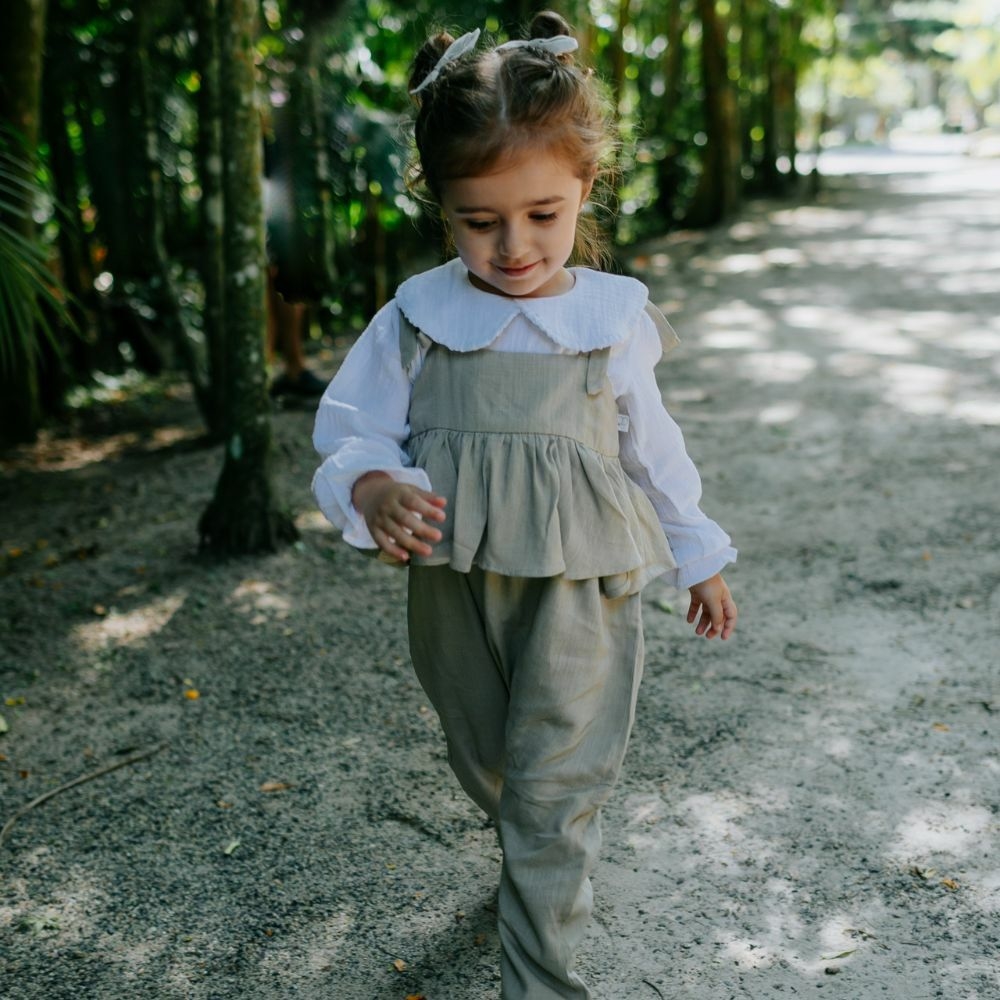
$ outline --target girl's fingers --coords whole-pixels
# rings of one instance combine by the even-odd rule
[[[433,494],[415,490],[411,495],[399,497],[399,505],[400,509],[418,514],[422,517],[440,522],[445,520],[446,516],[442,508],[446,505],[446,499]]]
[[[396,542],[395,538],[390,535],[382,529],[376,528],[371,531],[373,539],[381,550],[393,557],[402,561],[408,561],[409,557],[409,553]]]

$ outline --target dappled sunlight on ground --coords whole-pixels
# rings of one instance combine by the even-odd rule
[[[99,609],[104,614],[98,620],[77,625],[72,630],[72,640],[83,652],[92,653],[112,646],[121,647],[129,646],[154,637],[166,627],[174,616],[184,605],[187,595],[183,590],[176,593],[152,600],[127,612],[121,612],[114,609]]]
[[[899,822],[891,854],[904,862],[921,860],[933,855],[946,855],[952,859],[960,859],[983,848],[984,838],[997,829],[997,823],[990,811],[980,806],[961,801],[963,796],[957,795],[948,801],[926,802],[913,809]]]
[[[148,432],[129,431],[100,437],[71,436],[67,437],[44,430],[40,433],[36,443],[23,446],[4,455],[0,471],[31,470],[58,472],[77,470],[120,458],[125,454],[150,453],[174,447],[182,443],[196,441],[205,433],[199,425],[188,426],[167,426],[151,428]]]
[[[916,182],[905,175],[884,180],[885,197],[868,211],[839,205],[838,181],[829,181],[828,203],[787,207],[759,206],[726,230],[726,237],[705,243],[668,236],[647,246],[635,261],[641,275],[660,275],[682,291],[670,316],[688,350],[713,351],[702,367],[712,377],[726,359],[736,374],[760,386],[809,385],[810,379],[829,372],[852,383],[849,391],[869,394],[864,410],[883,408],[911,416],[941,418],[968,425],[1000,426],[1000,360],[1000,332],[996,304],[1000,299],[1000,254],[995,243],[1000,227],[1000,185],[989,175],[990,165],[967,164],[955,178],[935,176],[934,193],[902,213],[896,204]],[[773,401],[762,398],[760,420],[773,422]]]
[[[44,900],[32,898],[27,881],[21,880],[7,885],[4,902],[0,902],[0,930],[7,932],[13,931],[35,936],[49,947],[56,946],[63,948],[79,944],[91,936],[95,922],[108,906],[108,890],[95,883],[93,874],[83,865],[67,871],[61,884],[46,892]],[[35,862],[44,864],[48,850],[35,850]]]
[[[297,529],[301,532],[315,532],[329,534],[333,534],[335,530],[319,509],[313,509],[301,512],[296,517],[294,522]]]
[[[250,625],[262,625],[276,619],[281,620],[289,617],[292,612],[292,602],[288,596],[278,592],[274,584],[265,580],[247,579],[241,582],[232,593],[230,601],[237,611],[247,616]]]

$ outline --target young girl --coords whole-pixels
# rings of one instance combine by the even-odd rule
[[[497,824],[504,857],[498,903],[504,1000],[590,997],[572,966],[592,908],[589,876],[600,846],[599,813],[617,778],[632,723],[642,661],[640,588],[659,575],[692,592],[687,618],[699,636],[729,638],[736,624],[737,610],[719,570],[736,557],[728,536],[699,510],[700,482],[676,425],[664,410],[653,370],[672,331],[637,280],[566,265],[574,251],[588,260],[582,210],[612,142],[596,82],[572,62],[576,43],[557,14],[536,16],[528,40],[477,49],[478,30],[455,41],[445,33],[428,40],[415,60],[410,87],[417,103],[416,138],[421,180],[442,211],[457,249],[458,259],[405,281],[354,346],[321,402],[313,441],[324,459],[312,484],[319,505],[348,543],[409,565],[409,635],[414,669],[441,719],[452,768],[465,790]]]

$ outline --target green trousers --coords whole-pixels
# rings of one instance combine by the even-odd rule
[[[589,875],[601,849],[600,810],[618,778],[633,720],[644,655],[639,594],[610,599],[603,595],[600,580],[507,577],[474,568],[467,574],[442,566],[412,567],[409,571],[409,624],[411,655],[418,678],[439,715],[446,738],[450,765],[467,793],[497,823],[503,855],[499,900],[503,1000],[551,1000],[592,996],[572,967],[593,907]]]

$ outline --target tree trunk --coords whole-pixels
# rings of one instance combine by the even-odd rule
[[[631,22],[631,0],[618,0],[617,23],[615,34],[610,45],[611,57],[611,81],[612,97],[616,114],[621,111],[625,82],[625,76],[627,65],[627,54],[624,47],[624,35]]]
[[[761,21],[763,43],[762,50],[765,55],[766,75],[766,86],[761,107],[761,124],[764,131],[760,161],[760,186],[766,194],[776,194],[780,192],[781,180],[777,165],[778,145],[778,76],[780,63],[788,57],[782,46],[783,35],[780,29],[778,12],[768,4]]]
[[[224,306],[226,325],[226,434],[224,463],[214,496],[199,522],[202,547],[221,553],[272,551],[298,536],[290,516],[279,508],[272,480],[272,439],[265,353],[265,271],[263,210],[261,192],[262,160],[261,122],[255,98],[254,48],[257,0],[218,0],[216,11],[220,33],[220,97],[227,114],[222,118],[222,141],[227,154],[222,180],[225,266]]]
[[[697,0],[697,9],[702,25],[701,55],[706,141],[704,148],[702,174],[686,220],[687,224],[695,227],[712,225],[728,217],[735,211],[740,199],[739,134],[735,100],[728,74],[727,34],[725,22],[717,10],[716,0]]]
[[[200,77],[198,96],[198,139],[197,152],[201,197],[200,205],[203,240],[200,271],[204,290],[203,331],[206,343],[209,390],[205,415],[211,437],[220,440],[225,436],[226,392],[225,254],[224,243],[223,147],[222,131],[223,109],[220,91],[220,24],[218,14],[218,0],[198,0],[195,5],[197,39],[196,60]]]
[[[784,56],[779,67],[776,84],[776,113],[778,125],[778,147],[789,159],[788,179],[791,185],[797,185],[799,178],[797,167],[798,97],[798,82],[799,68],[802,58],[802,32],[804,21],[803,15],[795,10],[781,13]]]
[[[39,128],[42,61],[45,28],[46,0],[10,0],[3,19],[4,26],[0,33],[0,126],[10,130],[16,143],[12,150],[30,166],[37,153]],[[0,364],[0,443],[26,442],[34,439],[41,421],[35,329],[16,330],[5,354],[9,363]],[[31,216],[2,213],[0,221],[28,240],[34,240],[34,227]]]
[[[684,74],[684,41],[683,0],[668,0],[663,9],[664,21],[661,29],[667,41],[662,64],[664,91],[661,99],[653,105],[657,113],[655,124],[656,131],[663,139],[666,147],[663,156],[656,164],[657,201],[655,206],[667,226],[675,224],[677,212],[676,205],[683,174],[679,161],[681,147],[675,136],[678,113],[681,105]]]
[[[137,5],[134,17],[134,34],[130,48],[141,132],[136,155],[143,176],[137,193],[146,206],[140,216],[146,227],[143,241],[147,248],[151,275],[149,298],[160,322],[168,334],[189,377],[200,412],[208,424],[209,411],[207,386],[200,362],[183,320],[179,296],[165,242],[163,208],[164,189],[159,152],[159,120],[161,99],[156,90],[151,62],[151,51],[155,36],[155,8],[148,3]]]

